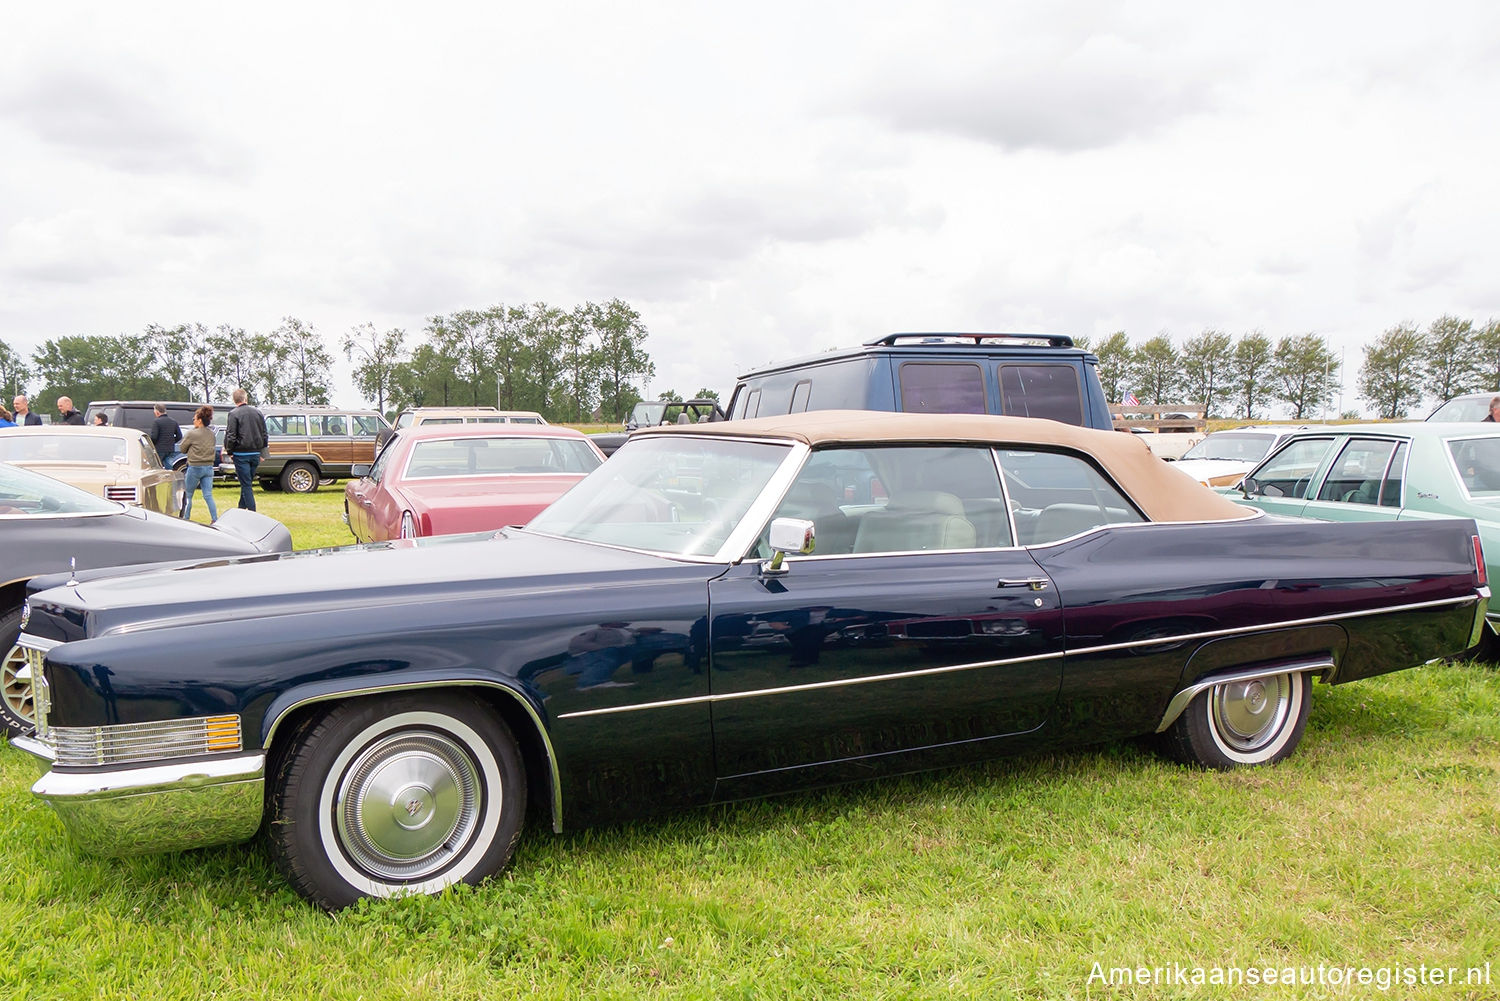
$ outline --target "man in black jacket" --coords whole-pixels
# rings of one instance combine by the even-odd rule
[[[85,422],[83,414],[76,410],[70,397],[62,396],[57,399],[57,406],[61,419],[61,424],[68,425],[84,426]]]
[[[262,453],[269,444],[265,418],[259,410],[248,403],[248,393],[242,388],[236,388],[230,396],[236,405],[228,415],[223,450],[231,454],[240,486],[239,508],[254,511],[256,506],[252,489]]]
[[[43,423],[40,416],[30,411],[28,398],[24,395],[18,395],[13,398],[14,422],[19,426],[39,426]]]
[[[176,446],[183,436],[180,426],[167,415],[166,407],[159,403],[154,406],[155,417],[149,435],[164,468],[170,468],[169,458],[176,450]]]

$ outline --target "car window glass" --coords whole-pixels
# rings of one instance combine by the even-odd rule
[[[1051,419],[1077,425],[1084,425],[1082,398],[1078,370],[1070,365],[1035,365],[999,364],[998,369],[1002,414]]]
[[[355,427],[355,435],[361,437],[376,437],[382,429],[382,425],[378,418],[366,415],[354,415],[352,419]]]
[[[33,430],[25,432],[0,436],[0,462],[51,461],[101,463],[126,463],[127,443],[121,438],[89,435],[49,434]]]
[[[789,413],[801,413],[807,410],[810,397],[811,380],[803,380],[794,385]]]
[[[987,411],[983,372],[979,365],[971,363],[946,363],[908,362],[901,365],[899,371],[902,410],[908,412],[953,413],[983,413]]]
[[[1465,489],[1471,496],[1482,495],[1493,495],[1500,491],[1500,436],[1481,437],[1450,440],[1447,445]]]
[[[752,418],[758,416],[761,397],[761,390],[757,389],[748,394],[743,416],[747,418]]]
[[[1381,506],[1398,508],[1402,506],[1402,485],[1408,447],[1407,442],[1403,441],[1398,445],[1385,477],[1379,502]]]
[[[481,437],[419,441],[414,446],[404,474],[407,480],[461,476],[511,475],[536,475],[589,472],[599,464],[598,458],[586,442],[564,439],[526,438],[521,437],[485,438]]]
[[[154,470],[163,468],[159,457],[154,448],[146,447],[143,446],[140,450],[140,457],[139,464],[141,469],[146,470]]]
[[[1120,490],[1085,458],[1069,453],[1022,450],[1000,450],[999,456],[1017,541],[1022,545],[1047,544],[1109,524],[1137,523],[1146,520]]]
[[[266,418],[268,434],[277,435],[303,435],[307,434],[305,417],[301,415],[290,416],[286,415],[279,415]]]
[[[425,425],[429,424],[438,425],[455,425],[463,423],[463,419],[458,417],[450,418],[425,418],[421,423]]]
[[[1249,494],[1275,498],[1308,498],[1313,476],[1333,442],[1333,438],[1304,438],[1293,440],[1252,473],[1246,484]]]
[[[811,454],[773,516],[812,520],[816,531],[815,556],[985,548],[1013,545],[991,450],[981,447],[895,446],[874,448],[822,449]],[[763,546],[770,529],[762,533]]]
[[[322,434],[326,436],[345,436],[349,435],[347,418],[343,415],[329,415],[322,418]]]
[[[398,415],[395,425],[398,430],[412,425],[415,416],[410,412],[404,412]]]
[[[396,444],[397,439],[393,436],[381,450],[374,462],[368,475],[371,480],[378,483],[382,480],[390,464],[393,454],[397,451]]]
[[[1275,435],[1262,433],[1225,431],[1213,433],[1184,453],[1181,460],[1206,459],[1249,462],[1255,462],[1263,458],[1275,440]]]
[[[1317,500],[1374,505],[1378,502],[1382,483],[1396,444],[1390,440],[1354,438],[1347,443],[1332,464],[1317,494]]]

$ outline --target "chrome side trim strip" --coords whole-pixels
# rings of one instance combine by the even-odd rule
[[[509,687],[484,679],[462,679],[441,682],[429,681],[394,684],[340,691],[300,700],[283,709],[270,724],[264,746],[270,748],[280,723],[292,712],[304,706],[317,703],[405,690],[456,687],[480,687],[497,690],[508,695],[526,712],[542,742],[552,785],[552,825],[555,833],[561,833],[563,812],[561,783],[556,753],[549,734],[540,717],[529,702]]]
[[[633,705],[576,711],[559,715],[558,719],[567,719],[705,703],[727,702],[756,697],[882,682],[974,670],[992,667],[1060,659],[1065,655],[1059,651],[1019,658],[949,665],[890,674],[833,680],[765,689],[698,696]]]
[[[1012,665],[1061,658],[1065,653],[1058,652],[1024,657],[951,665],[883,675],[869,676],[763,689],[586,710],[558,714],[560,720],[702,703],[712,703],[830,688],[902,680],[918,677]],[[1112,644],[1104,644],[1067,651],[1065,656],[1076,657],[1127,649],[1174,644],[1304,626],[1350,619],[1471,603],[1479,599],[1478,593],[1470,596],[1435,600],[1405,605],[1312,617],[1301,619],[1152,638]]]
[[[1181,714],[1198,694],[1219,684],[1245,681],[1291,673],[1320,672],[1325,673],[1334,669],[1335,665],[1331,658],[1315,660],[1287,662],[1215,675],[1199,681],[1177,693],[1168,704],[1161,723],[1154,732],[1160,733],[1166,730]]]

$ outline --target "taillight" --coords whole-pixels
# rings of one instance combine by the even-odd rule
[[[1475,534],[1472,539],[1478,584],[1482,586],[1487,584],[1487,572],[1481,538]]]
[[[139,503],[138,487],[133,486],[105,486],[104,495],[107,500],[129,503]]]

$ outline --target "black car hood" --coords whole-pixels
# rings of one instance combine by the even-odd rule
[[[655,576],[677,577],[686,572],[707,579],[724,569],[514,530],[478,534],[229,559],[77,582],[33,595],[33,603],[81,609],[89,621],[89,635],[97,636],[118,630],[207,621],[229,622],[283,614],[302,614],[463,598],[479,592],[501,599],[507,592],[572,591],[581,588],[636,583]]]

